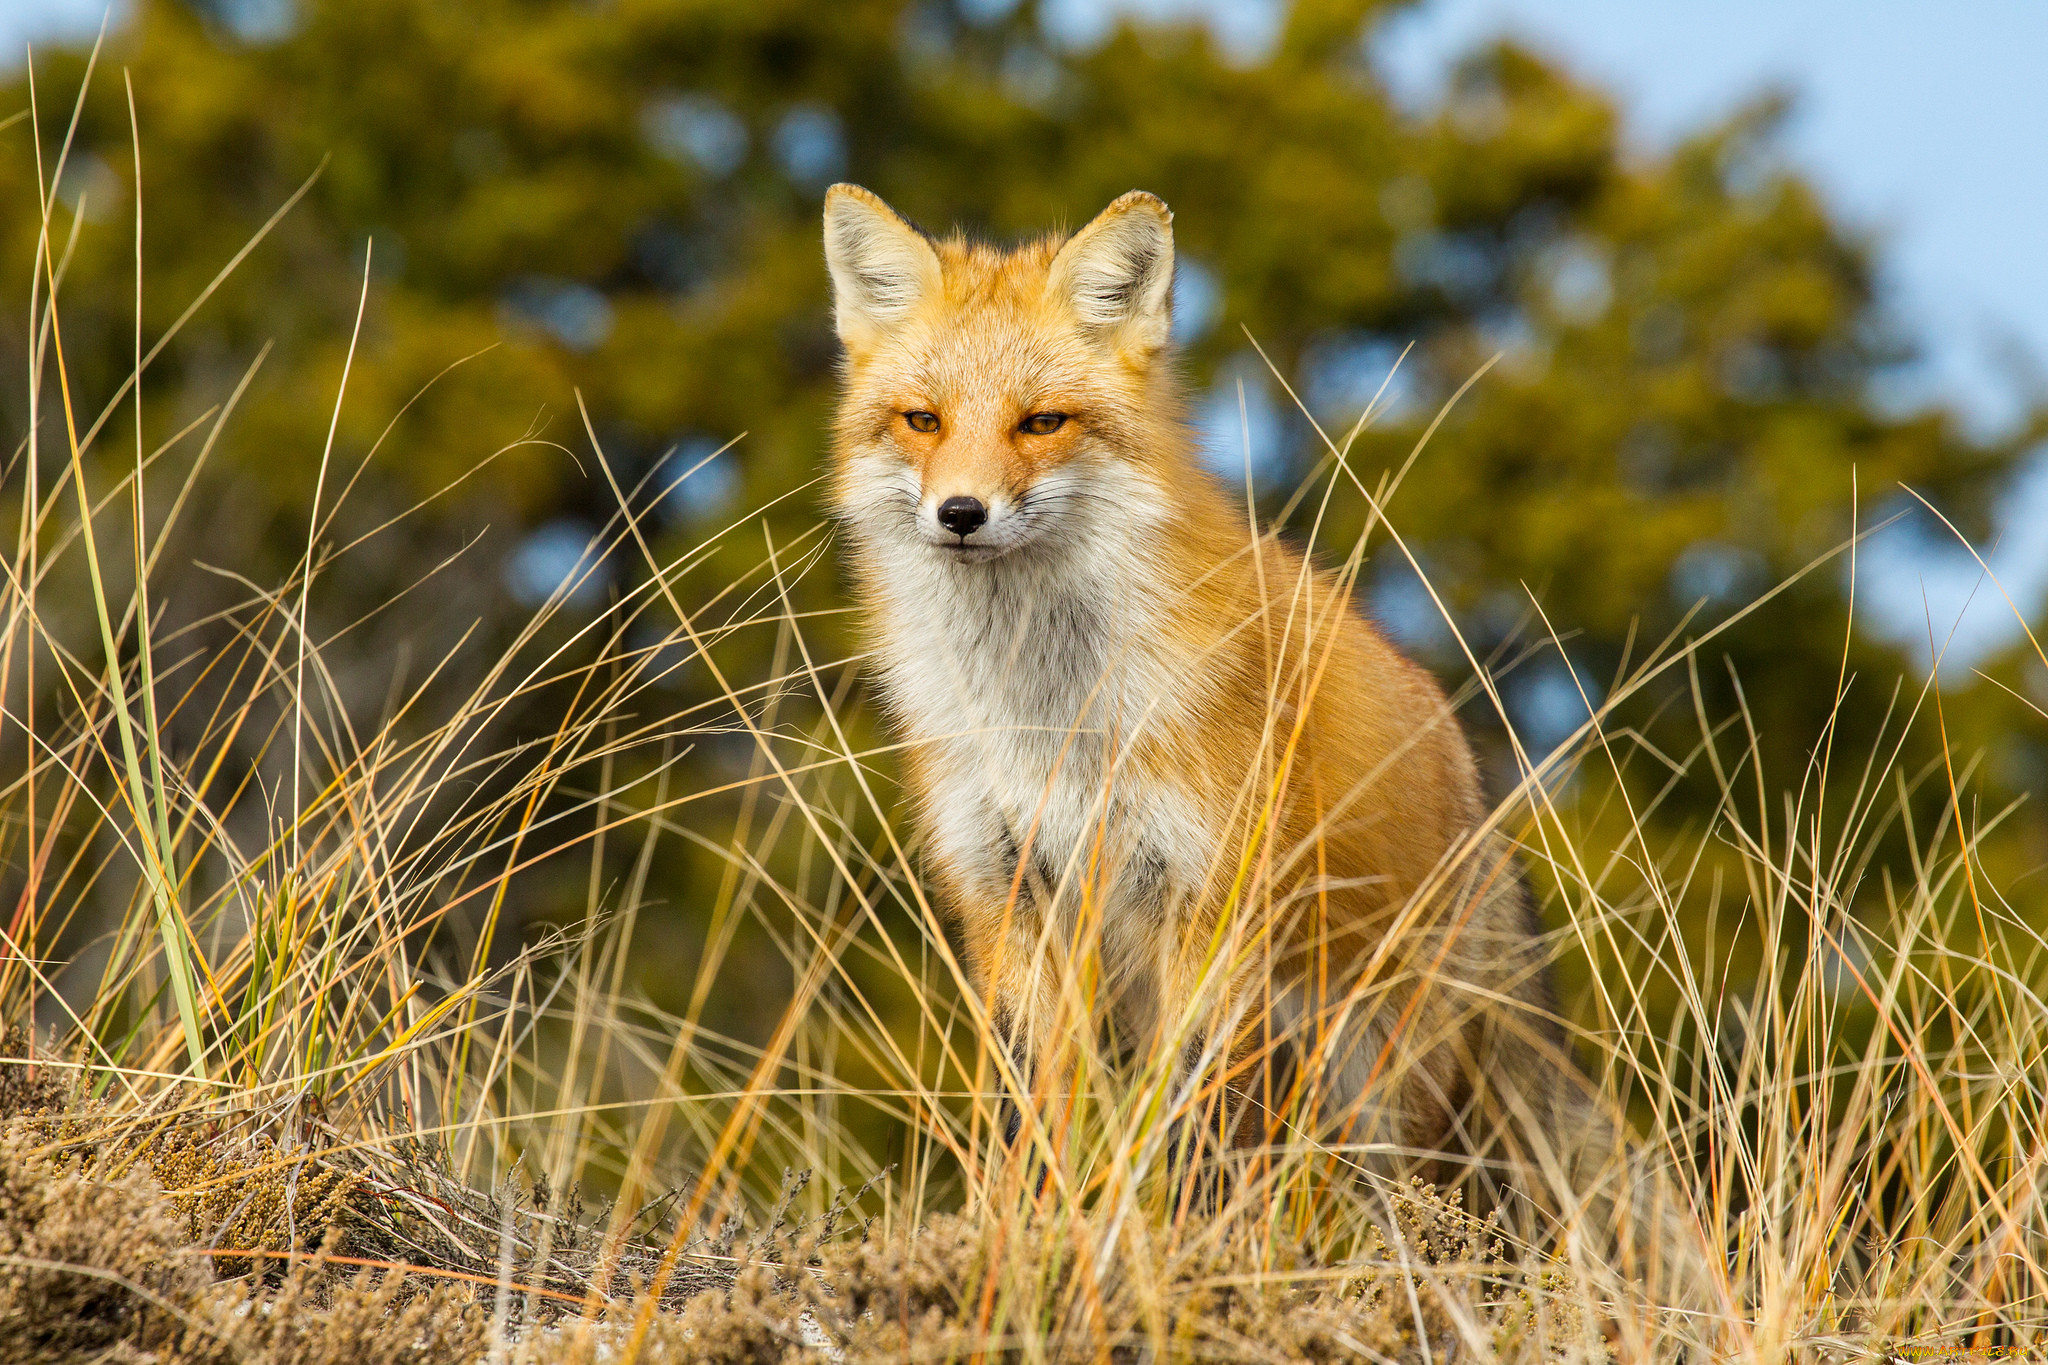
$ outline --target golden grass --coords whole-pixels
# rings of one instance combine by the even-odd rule
[[[8,771],[0,795],[13,904],[0,939],[0,1011],[24,1068],[0,1069],[14,1204],[0,1209],[0,1339],[55,1359],[76,1339],[182,1359],[1226,1359],[1853,1358],[1878,1351],[2040,1350],[2048,1324],[2043,939],[1977,857],[1998,820],[1970,818],[1969,755],[1904,773],[1896,745],[1940,714],[1933,679],[1900,704],[1878,752],[1838,755],[1824,734],[1797,789],[1771,792],[1747,715],[1705,716],[1690,754],[1651,754],[1613,718],[1651,686],[1692,670],[1713,633],[1669,643],[1617,683],[1557,753],[1519,753],[1524,779],[1497,812],[1547,893],[1557,953],[1588,986],[1566,1009],[1601,1086],[1679,1183],[1707,1270],[1683,1285],[1573,1223],[1476,1219],[1433,1191],[1373,1182],[1298,1126],[1200,1200],[1169,1163],[1171,1137],[1220,1084],[1213,1066],[1191,1086],[1074,1030],[1074,1091],[1039,1095],[1019,1154],[998,1139],[1005,1078],[885,784],[889,746],[790,586],[825,560],[824,534],[764,546],[753,571],[707,585],[711,545],[662,559],[627,488],[599,548],[643,571],[610,612],[573,620],[567,585],[481,667],[454,640],[373,719],[348,707],[349,636],[314,637],[320,576],[364,541],[331,544],[355,479],[328,467],[296,570],[220,615],[160,634],[150,584],[241,389],[155,453],[101,445],[167,335],[97,415],[82,409],[63,358],[61,209],[45,203],[33,309],[31,428],[8,476],[16,536],[0,603]],[[514,946],[503,927],[540,874],[571,869],[588,885],[574,928]],[[636,993],[634,958],[656,912],[697,926],[668,1010]],[[685,844],[721,869],[708,903],[658,910],[657,852]],[[1707,775],[1723,798],[1710,826],[1673,836],[1655,814],[1679,774]],[[1337,437],[1320,478],[1385,505],[1400,476],[1365,487]],[[660,687],[679,650],[712,699],[679,710]],[[735,737],[748,745],[743,774],[679,759]],[[1246,903],[1290,850],[1241,849]],[[1084,950],[1061,979],[1076,1020],[1086,1018],[1092,979]],[[1936,827],[1914,827],[1912,792],[1929,783],[1948,796]],[[1911,876],[1876,870],[1884,838],[1906,844]],[[1499,705],[1483,661],[1472,658],[1475,705]],[[151,484],[198,439],[175,494]],[[1218,942],[1219,975],[1261,945]],[[1364,545],[1334,547],[1354,574]]]

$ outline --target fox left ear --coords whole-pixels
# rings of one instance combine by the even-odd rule
[[[1051,266],[1051,286],[1064,294],[1085,325],[1146,352],[1166,344],[1171,330],[1171,290],[1174,262],[1170,209],[1156,196],[1139,190],[1123,194],[1061,247]]]
[[[940,286],[941,265],[928,237],[873,193],[856,185],[838,184],[828,189],[824,207],[824,246],[834,293],[835,325],[841,339],[853,352],[866,348],[898,324]]]

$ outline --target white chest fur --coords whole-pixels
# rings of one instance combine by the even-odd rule
[[[1189,661],[1175,660],[1159,615],[1166,609],[1117,558],[1014,556],[989,564],[951,564],[919,545],[891,565],[881,603],[880,664],[888,701],[900,724],[929,752],[926,822],[930,843],[982,896],[1006,897],[1021,854],[1028,852],[1028,877],[1038,894],[1070,906],[1084,881],[1092,886],[1110,938],[1152,919],[1201,882],[1213,846],[1198,794],[1134,756],[1186,722],[1194,696]]]

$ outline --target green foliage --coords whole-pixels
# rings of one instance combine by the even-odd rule
[[[764,503],[777,546],[811,528],[834,361],[816,227],[820,190],[836,177],[864,182],[923,223],[1009,236],[1081,221],[1117,192],[1143,185],[1173,204],[1181,253],[1219,292],[1215,315],[1188,337],[1186,368],[1235,414],[1235,382],[1267,387],[1249,333],[1332,435],[1350,426],[1405,345],[1395,405],[1362,435],[1351,460],[1366,488],[1403,459],[1440,404],[1498,350],[1504,359],[1460,402],[1397,490],[1389,515],[1481,659],[1507,660],[1551,623],[1594,701],[1669,634],[1695,634],[1868,526],[1910,483],[1974,530],[2039,429],[1976,444],[1945,413],[1891,414],[1872,391],[1908,349],[1887,326],[1869,249],[1773,154],[1778,107],[1767,102],[1661,156],[1626,151],[1613,103],[1513,45],[1474,54],[1436,109],[1403,111],[1373,73],[1366,42],[1392,4],[1300,0],[1269,56],[1237,61],[1199,27],[1127,23],[1086,51],[1047,38],[1030,2],[1001,17],[939,1],[629,0],[604,6],[499,0],[302,0],[285,35],[248,41],[203,7],[140,0],[86,101],[66,194],[86,190],[85,223],[65,287],[68,360],[88,408],[113,394],[131,362],[130,123],[113,60],[130,72],[141,133],[145,339],[153,338],[309,175],[313,187],[149,372],[150,446],[227,394],[265,341],[276,347],[220,443],[216,494],[183,553],[264,579],[298,560],[369,250],[367,306],[333,467],[352,471],[401,413],[356,490],[341,540],[496,460],[435,504],[403,541],[371,544],[323,578],[317,612],[338,624],[363,617],[489,526],[485,540],[362,638],[369,657],[451,637],[471,619],[501,638],[525,615],[499,567],[529,529],[555,519],[594,529],[614,508],[574,414],[580,391],[621,485],[662,484],[732,437],[736,491],[699,474],[649,519],[666,556]],[[1700,742],[1690,690],[1717,721],[1744,695],[1790,783],[1827,730],[1844,661],[1862,702],[1835,741],[1866,752],[1904,657],[1848,633],[1845,566],[1828,563],[1798,582],[1768,617],[1720,636],[1691,679],[1674,669],[1624,719],[1677,754]],[[25,317],[37,168],[26,121],[0,132],[0,302]],[[1367,586],[1395,633],[1454,680],[1471,673],[1397,554],[1382,553]],[[2042,746],[2020,703],[1989,697],[1948,738],[2011,756],[1989,776],[1994,797],[2024,789]],[[1270,511],[1325,455],[1310,425],[1279,395],[1260,491]],[[1551,651],[1505,675],[1509,716],[1543,733],[1572,695]],[[38,65],[44,166],[52,165],[84,55],[56,52]],[[24,334],[0,336],[0,414],[14,440],[26,429]],[[751,523],[730,537],[701,582],[727,584],[761,559]],[[1320,539],[1340,544],[1367,524],[1365,502],[1341,479]],[[172,621],[201,621],[219,590],[195,572],[166,597]],[[1658,819],[1693,820],[1718,799],[1704,781],[1672,793]],[[1467,708],[1501,778],[1514,770],[1485,702]],[[829,572],[794,585],[800,609],[836,602]],[[699,669],[666,693],[678,708],[713,694]],[[341,697],[368,712],[385,701],[382,675]],[[2039,818],[2029,815],[2011,865],[2039,855]],[[640,575],[623,554],[608,569],[620,591]],[[2018,655],[1987,670],[2018,687]],[[122,446],[117,415],[95,459]],[[17,78],[0,111],[30,102]]]
[[[1620,700],[1536,801],[1509,810],[1555,927],[1566,1013],[1592,1074],[1681,1178],[1720,1296],[1690,1349],[1866,1350],[1947,1331],[2034,1341],[2043,1285],[2040,889],[2048,822],[2022,803],[2048,771],[2029,652],[1930,693],[1901,653],[1851,632],[1839,544],[1917,488],[1973,532],[2039,428],[1976,444],[1940,413],[1897,416],[1872,394],[1907,351],[1887,327],[1870,254],[1774,156],[1770,103],[1659,157],[1625,151],[1613,106],[1512,46],[1475,55],[1435,109],[1397,108],[1366,59],[1382,3],[1298,0],[1269,56],[1246,61],[1193,27],[1125,26],[1086,52],[1048,41],[1033,9],[939,4],[300,0],[291,31],[256,38],[172,0],[139,0],[87,83],[84,53],[47,53],[0,103],[0,411],[7,441],[0,669],[0,1025],[63,1024],[68,1052],[5,1040],[0,1114],[85,1107],[158,1183],[84,1181],[0,1134],[1,1344],[246,1360],[476,1359],[511,1313],[631,1281],[696,1303],[647,1338],[678,1353],[801,1351],[800,1321],[886,1355],[922,1328],[969,1351],[1079,1332],[1160,1358],[1253,1340],[1310,1357],[1525,1354],[1612,1322],[1622,1357],[1667,1358],[1676,1343],[1605,1276],[1660,1268],[1568,1237],[1543,1264],[1498,1261],[1461,1214],[1406,1215],[1311,1142],[1252,1154],[1215,1219],[1188,1216],[1173,1137],[1208,1101],[1079,1029],[1075,1092],[1009,1154],[991,1054],[906,847],[815,492],[833,376],[816,218],[827,179],[857,178],[926,222],[1007,236],[1078,221],[1135,184],[1177,210],[1187,371],[1221,464],[1244,386],[1261,507],[1328,554],[1355,544],[1382,489],[1363,602],[1454,685],[1501,788],[1522,774],[1474,660],[1540,759],[1588,695]],[[189,1242],[283,1244],[345,1224],[351,1253],[456,1280],[343,1284],[301,1259],[274,1294],[209,1285]],[[769,1227],[876,1211],[869,1240],[812,1248],[831,1301],[739,1245],[736,1212],[773,1201]],[[1409,343],[1390,403],[1335,462],[1261,357],[1339,443]],[[590,532],[610,536],[594,592],[545,592]],[[38,209],[84,87],[40,286]],[[744,430],[736,449],[658,505],[654,492]],[[1078,954],[1062,998],[1093,1002],[1095,963]],[[621,489],[653,546],[645,555],[615,520]],[[1464,633],[1440,628],[1410,554]],[[1187,1056],[1198,1009],[1156,1056]],[[591,1221],[573,1190],[618,1193]],[[1809,568],[1752,617],[1743,603]]]

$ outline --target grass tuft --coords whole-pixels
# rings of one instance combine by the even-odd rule
[[[573,578],[503,640],[455,632],[388,659],[357,647],[371,621],[330,619],[322,588],[369,552],[404,557],[402,517],[350,520],[363,472],[327,479],[300,558],[275,581],[165,553],[216,478],[205,457],[249,379],[151,454],[142,448],[144,373],[197,309],[187,309],[98,414],[82,407],[61,347],[67,209],[46,194],[28,342],[31,425],[6,484],[14,545],[0,589],[0,1026],[0,1358],[400,1362],[652,1360],[1671,1360],[1852,1360],[1880,1351],[2038,1350],[2048,1332],[2048,961],[2037,889],[1984,850],[2011,812],[1980,810],[1934,674],[1890,698],[1881,743],[1856,755],[1803,735],[1798,779],[1779,790],[1752,711],[1708,715],[1697,673],[1720,626],[1637,659],[1554,752],[1525,749],[1496,816],[1542,894],[1577,1050],[1601,1096],[1669,1182],[1691,1257],[1674,1268],[1642,1228],[1591,1227],[1585,1208],[1475,1181],[1457,1191],[1377,1178],[1275,1099],[1274,1139],[1194,1197],[1170,1150],[1223,1084],[1218,1057],[1186,1086],[1088,1026],[1096,968],[1084,944],[1061,965],[1073,1085],[1032,1104],[1020,1154],[1001,1142],[1006,1066],[964,981],[886,778],[893,754],[830,614],[800,608],[804,578],[830,569],[825,527],[788,539],[748,520],[694,547],[660,547],[586,420],[589,451],[619,507],[579,567],[634,562],[635,584],[590,613]],[[1315,851],[1266,846],[1268,774],[1247,774],[1246,846],[1225,850],[1241,905],[1288,894],[1282,871]],[[1699,733],[1690,753],[1651,749],[1624,719],[1651,702],[1693,706]],[[1369,488],[1333,440],[1316,497],[1363,495],[1382,536],[1399,474]],[[1705,785],[1719,803],[1704,827],[1672,829],[1659,808],[1680,783]],[[1264,949],[1228,926],[1213,946],[1217,980]],[[1466,704],[1499,707],[1491,664],[1474,657]],[[133,397],[135,459],[99,447]],[[673,907],[663,880],[687,862],[705,899]],[[1899,756],[1932,726],[1941,760],[1910,771]],[[1176,1045],[1202,1035],[1212,1000],[1191,1000]],[[660,1001],[640,989],[650,957],[671,979]],[[1366,544],[1317,547],[1357,574]],[[537,906],[563,928],[522,932]]]

